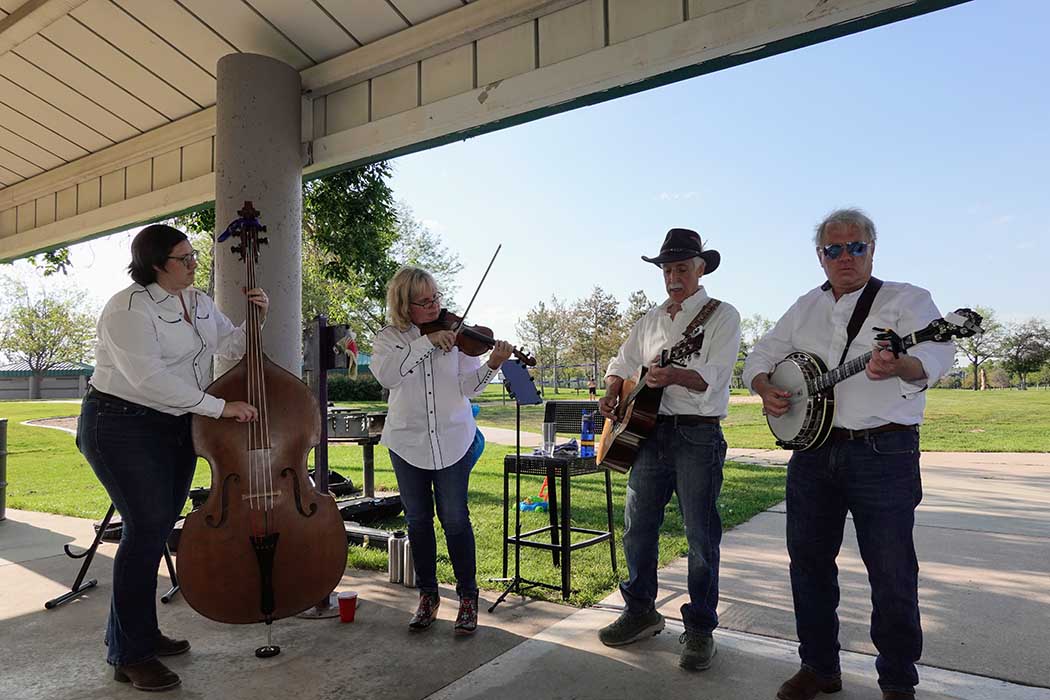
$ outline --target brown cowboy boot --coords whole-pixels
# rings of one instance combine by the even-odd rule
[[[776,696],[778,700],[812,700],[819,693],[832,693],[839,692],[842,688],[841,678],[828,679],[822,678],[804,667],[781,685]]]
[[[440,605],[440,598],[438,594],[421,592],[418,607],[410,621],[409,627],[414,630],[422,630],[427,629],[436,618],[438,609]]]
[[[179,676],[166,667],[162,662],[155,658],[142,662],[129,665],[116,665],[114,672],[114,679],[119,682],[126,683],[131,683],[134,688],[145,691],[165,691],[179,686],[181,682]]]
[[[158,638],[155,648],[155,652],[157,656],[174,656],[190,651],[190,644],[188,640],[179,640],[171,638],[161,634]]]

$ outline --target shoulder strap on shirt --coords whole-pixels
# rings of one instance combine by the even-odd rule
[[[838,364],[842,365],[845,360],[850,346],[870,312],[873,300],[884,282],[872,276],[869,280],[857,302],[847,328],[847,340]]]

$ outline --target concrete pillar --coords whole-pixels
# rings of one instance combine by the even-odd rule
[[[260,222],[267,227],[268,245],[262,245],[256,278],[272,300],[263,335],[264,350],[274,362],[300,377],[302,361],[301,286],[302,273],[301,252],[302,179],[301,140],[301,81],[297,70],[270,57],[241,53],[224,56],[217,63],[217,103],[215,157],[216,193],[216,236],[236,217],[246,199],[260,212]],[[237,324],[245,319],[245,268],[238,256],[231,252],[231,238],[215,247],[215,298],[220,308]],[[216,357],[216,377],[229,369],[235,363]]]

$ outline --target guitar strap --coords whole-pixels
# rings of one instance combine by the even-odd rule
[[[718,299],[711,298],[700,310],[683,332],[683,337],[689,338],[696,329],[706,323],[711,316],[721,303]],[[701,334],[700,343],[697,347],[697,351],[702,347],[703,337]]]
[[[869,280],[857,302],[847,327],[847,340],[840,359],[839,366],[844,363],[850,346],[870,312],[873,300],[884,282],[872,276]]]

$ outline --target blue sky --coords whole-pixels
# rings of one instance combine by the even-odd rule
[[[811,244],[812,228],[831,208],[856,205],[866,209],[880,230],[874,273],[884,279],[911,282],[930,289],[942,312],[961,306],[989,305],[1004,319],[1050,318],[1050,195],[1050,93],[1045,84],[1050,58],[1050,4],[1039,0],[979,0],[833,41],[398,159],[394,164],[394,191],[464,262],[458,303],[465,304],[498,242],[504,247],[470,317],[513,339],[515,320],[543,298],[578,299],[598,284],[622,300],[639,288],[655,299],[664,299],[660,273],[638,257],[655,254],[668,227],[694,227],[723,257],[722,266],[704,282],[712,294],[735,305],[746,316],[757,313],[775,320],[800,294],[824,280]],[[116,271],[126,263],[129,233],[75,247],[76,282],[100,301],[127,283]]]

